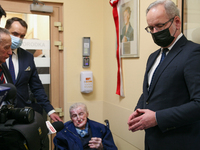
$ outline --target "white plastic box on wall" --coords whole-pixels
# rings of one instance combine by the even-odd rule
[[[81,92],[84,93],[91,93],[93,90],[93,75],[92,71],[82,71],[80,75],[80,82]]]

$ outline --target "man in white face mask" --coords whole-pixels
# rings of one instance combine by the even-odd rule
[[[9,30],[11,36],[12,42],[11,48],[13,53],[10,58],[6,60],[6,64],[9,69],[12,76],[13,82],[15,85],[17,89],[17,97],[15,103],[15,107],[20,108],[22,108],[26,106],[31,107],[36,111],[42,114],[42,110],[41,107],[45,110],[53,121],[62,121],[59,117],[55,112],[54,108],[53,107],[50,103],[38,75],[36,67],[34,61],[33,55],[30,53],[21,48],[20,47],[25,36],[27,31],[28,26],[26,22],[20,18],[16,17],[7,20],[5,27],[5,28]],[[37,101],[37,103],[33,102],[29,100],[29,91],[28,86],[30,86],[30,89]]]

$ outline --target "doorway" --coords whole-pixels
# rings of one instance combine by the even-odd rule
[[[35,55],[35,62],[38,69],[40,78],[44,86],[46,93],[48,96],[51,103],[55,109],[60,108],[64,112],[64,96],[63,87],[64,89],[63,80],[64,76],[63,75],[63,55],[62,44],[58,46],[54,43],[63,43],[63,31],[58,29],[58,26],[55,26],[55,23],[62,25],[63,21],[62,11],[63,7],[61,3],[44,3],[48,6],[53,6],[53,13],[33,12],[30,11],[30,6],[32,3],[32,1],[9,0],[1,0],[1,5],[7,14],[7,18],[2,17],[1,23],[1,27],[4,27],[5,20],[13,15],[24,19],[28,24],[28,30],[22,47],[26,49]],[[52,136],[50,141],[51,145],[50,146],[53,150],[53,144],[52,140],[54,136]],[[63,116],[60,117],[63,119]]]

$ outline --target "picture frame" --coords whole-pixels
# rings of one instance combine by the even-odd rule
[[[138,58],[139,56],[139,0],[120,0],[118,5],[119,19],[119,44],[120,54],[121,58],[134,58],[134,57]]]
[[[199,6],[200,2],[198,1],[186,0],[182,0],[182,1],[178,3],[181,5],[181,12],[182,26],[181,28],[182,32],[187,39],[196,43],[200,44],[200,21],[199,14],[200,16]]]

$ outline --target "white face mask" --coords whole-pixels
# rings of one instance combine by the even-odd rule
[[[24,41],[20,38],[16,37],[12,35],[10,35],[11,37],[12,42],[11,49],[15,49],[19,48],[22,44],[22,41]]]

